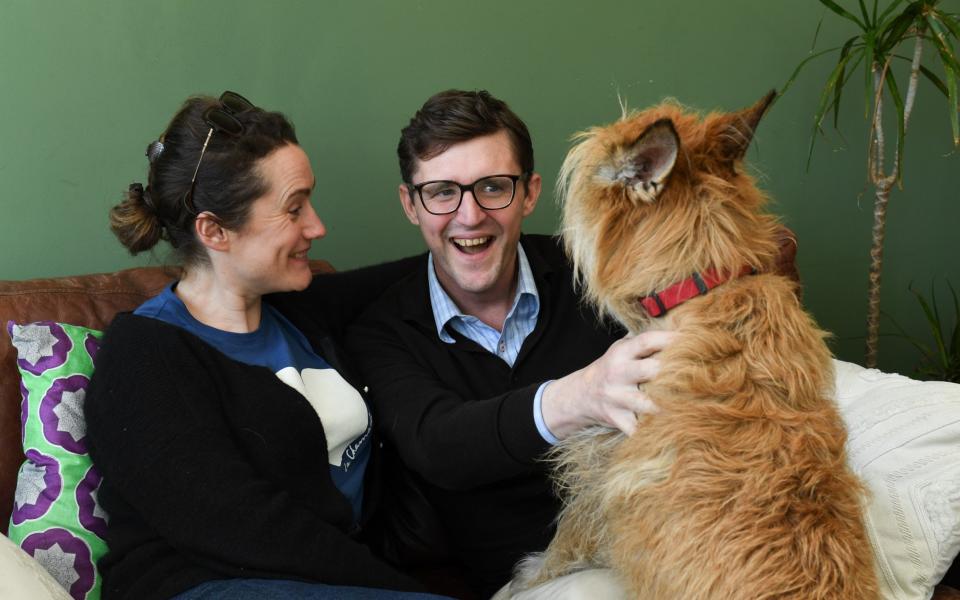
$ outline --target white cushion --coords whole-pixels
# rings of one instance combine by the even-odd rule
[[[7,600],[71,600],[70,596],[42,566],[4,535],[0,535],[0,598]]]
[[[946,382],[922,382],[836,360],[836,399],[848,429],[847,448],[850,466],[869,488],[866,522],[870,541],[874,548],[884,598],[903,600],[927,600],[960,550],[960,385]]]
[[[536,587],[514,594],[510,590],[509,582],[494,595],[490,600],[624,600],[628,599],[628,593],[620,579],[612,569],[587,569],[548,581]]]

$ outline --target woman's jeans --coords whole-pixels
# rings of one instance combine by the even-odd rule
[[[172,600],[326,600],[451,600],[445,597],[430,594],[346,586],[338,586],[287,580],[253,579],[227,579],[206,582],[176,596]]]

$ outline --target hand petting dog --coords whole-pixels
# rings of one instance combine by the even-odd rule
[[[601,425],[620,430],[630,436],[636,429],[638,416],[657,411],[657,407],[643,391],[643,384],[654,378],[660,369],[660,362],[656,355],[668,345],[676,334],[668,331],[648,331],[635,336],[630,335],[614,343],[601,358],[587,366],[547,386],[544,392],[542,410],[546,425],[558,439],[564,439],[573,433],[591,425]]]

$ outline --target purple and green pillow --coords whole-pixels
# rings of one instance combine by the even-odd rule
[[[76,599],[94,600],[100,597],[101,579],[95,563],[107,550],[105,536],[107,517],[96,500],[101,478],[92,463],[86,449],[86,429],[83,406],[87,387],[93,372],[93,359],[99,347],[101,332],[82,327],[46,321],[22,325],[7,322],[7,329],[18,356],[17,364],[21,377],[21,436],[26,459],[19,472],[8,537],[34,558]]]

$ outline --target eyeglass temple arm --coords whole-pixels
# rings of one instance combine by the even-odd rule
[[[214,131],[212,127],[209,130],[202,148],[200,156],[194,173],[191,180],[191,186],[194,183],[199,170],[200,165],[206,149]]]

